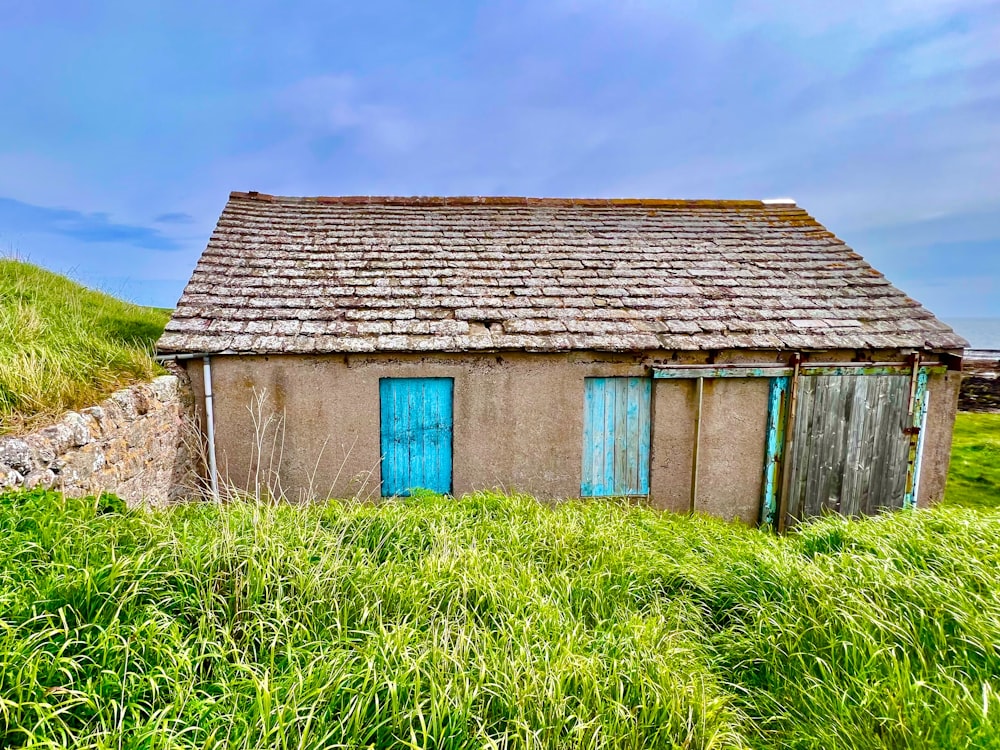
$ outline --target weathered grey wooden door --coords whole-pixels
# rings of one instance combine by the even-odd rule
[[[902,508],[906,492],[910,439],[907,433],[911,378],[901,375],[811,375],[800,378],[797,410],[793,430],[787,517],[792,522],[821,514],[826,510],[849,515],[872,514],[883,508]]]

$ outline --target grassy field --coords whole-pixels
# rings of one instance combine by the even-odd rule
[[[978,508],[1000,508],[1000,414],[980,413],[959,413],[956,421],[945,501],[948,505]]]
[[[151,356],[153,346],[169,317],[169,311],[139,307],[83,287],[62,276],[19,261],[0,258],[0,433],[23,430],[46,422],[65,409],[92,405],[118,388],[153,377],[159,370]]]
[[[690,519],[607,502],[570,502],[551,509],[529,498],[482,494],[454,500],[426,497],[380,505],[191,505],[157,513],[126,512],[112,504],[36,492],[0,500],[0,747],[120,748],[520,747],[529,748],[985,748],[1000,744],[1000,514],[949,508],[858,522],[829,518],[787,538],[705,519]]]
[[[827,518],[785,538],[704,518],[691,519],[598,500],[545,507],[528,497],[482,494],[454,500],[429,496],[375,506],[358,503],[189,505],[156,512],[130,512],[112,498],[71,500],[43,490],[0,496],[0,748],[468,748],[1000,748],[1000,533],[1000,456],[1000,415],[959,414],[945,508],[862,521]],[[149,352],[170,313],[134,307],[24,263],[0,260],[0,431],[25,428],[157,372]]]

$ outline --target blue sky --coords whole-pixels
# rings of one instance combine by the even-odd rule
[[[0,2],[0,249],[142,303],[173,306],[231,189],[286,194],[483,194],[751,198],[792,196],[911,295],[942,316],[1000,316],[1000,2],[920,0],[872,2],[672,2],[653,0],[535,0],[531,2],[155,2]]]

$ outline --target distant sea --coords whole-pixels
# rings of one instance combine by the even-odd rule
[[[943,321],[952,326],[956,331],[970,342],[971,349],[987,349],[1000,350],[1000,318],[948,318]]]

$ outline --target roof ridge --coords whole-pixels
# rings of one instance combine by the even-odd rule
[[[472,205],[505,206],[602,207],[688,208],[709,207],[725,207],[729,208],[750,207],[769,207],[767,201],[743,199],[676,199],[654,198],[589,198],[505,196],[365,196],[354,195],[334,196],[281,196],[253,191],[232,191],[229,200],[252,200],[266,202],[310,203],[332,205],[385,205],[408,206],[468,206]],[[794,204],[776,204],[784,207],[795,208]]]

